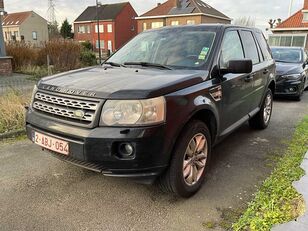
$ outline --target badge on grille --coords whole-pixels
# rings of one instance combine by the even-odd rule
[[[74,116],[77,118],[83,118],[85,116],[85,112],[81,110],[77,110],[74,112]]]

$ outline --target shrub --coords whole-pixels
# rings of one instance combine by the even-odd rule
[[[14,69],[17,69],[23,66],[29,65],[33,65],[36,61],[38,53],[39,50],[34,47],[29,43],[21,42],[11,42],[6,45],[6,50],[8,55],[13,57],[13,65]]]
[[[24,106],[28,105],[30,101],[30,95],[24,95],[19,92],[15,91],[11,91],[0,97],[0,134],[3,133],[10,131],[24,128],[25,115],[25,111]]]
[[[97,64],[96,55],[92,51],[88,50],[85,50],[81,52],[81,54],[80,59],[83,66],[92,66]]]
[[[36,80],[54,73],[48,73],[48,67],[46,66],[26,65],[28,66],[23,66],[17,70],[18,72],[29,75],[34,76],[32,77]]]
[[[93,50],[93,45],[88,41],[84,41],[86,42],[82,42],[81,44],[84,49],[89,50]]]

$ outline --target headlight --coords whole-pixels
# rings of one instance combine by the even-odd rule
[[[296,80],[300,78],[301,76],[301,74],[292,74],[288,75],[285,75],[281,77],[289,80]]]
[[[100,125],[103,126],[118,126],[116,125],[126,126],[151,125],[161,123],[165,121],[166,107],[165,97],[159,97],[157,98],[142,100],[107,100],[103,107],[101,116]]]

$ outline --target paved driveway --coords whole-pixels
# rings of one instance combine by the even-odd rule
[[[201,223],[209,221],[220,222],[221,210],[238,207],[249,200],[257,185],[269,175],[268,161],[275,151],[283,148],[282,143],[290,138],[296,124],[308,111],[308,91],[301,102],[280,100],[275,102],[275,109],[270,127],[264,131],[253,131],[246,125],[230,136],[214,150],[212,165],[208,179],[201,191],[192,198],[187,200],[181,199],[159,192],[155,187],[139,185],[128,180],[122,179],[107,178],[99,174],[75,167],[55,159],[27,141],[20,141],[14,144],[0,144],[0,230],[120,230],[205,230]]]

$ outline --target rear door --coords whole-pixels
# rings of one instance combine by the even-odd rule
[[[258,32],[258,31],[254,33],[255,37],[255,40],[258,48],[260,59],[260,63],[256,65],[257,69],[259,70],[259,74],[257,75],[256,76],[253,82],[253,96],[254,100],[252,104],[252,110],[256,109],[256,108],[260,107],[268,82],[269,78],[270,80],[270,75],[274,73],[275,71],[275,65],[271,55],[270,50],[264,37],[262,33],[263,32]]]
[[[223,75],[221,84],[222,88],[223,95],[222,100],[222,119],[221,123],[222,135],[228,133],[247,119],[249,111],[248,106],[247,97],[250,93],[252,89],[252,83],[249,79],[251,74],[230,74],[232,73]],[[239,33],[238,29],[232,29],[225,32],[221,48],[219,63],[220,68],[223,69],[227,67],[228,61],[233,60],[237,60],[244,59],[244,53],[242,44]]]
[[[240,33],[243,44],[245,58],[253,60],[253,70],[251,74],[251,78],[247,80],[250,87],[250,91],[245,100],[246,100],[247,113],[257,112],[264,90],[264,86],[266,85],[264,76],[263,75],[263,70],[266,66],[264,64],[263,60],[263,56],[261,56],[259,47],[257,44],[252,31],[250,30],[241,30]]]

